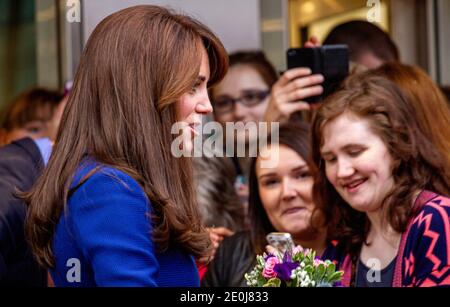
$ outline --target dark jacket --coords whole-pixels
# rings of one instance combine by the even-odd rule
[[[26,191],[30,189],[36,180],[43,167],[43,162],[39,149],[33,140],[26,138],[0,148],[0,286],[10,285],[21,286],[46,286],[46,272],[38,267],[25,240],[24,229],[24,222],[26,214],[26,204],[15,196],[18,191]]]
[[[252,270],[256,264],[256,255],[252,249],[249,232],[245,231],[246,232],[239,232],[232,236],[224,239],[217,250],[214,260],[209,264],[208,269],[202,281],[201,285],[204,287],[246,287],[247,285],[244,275]]]

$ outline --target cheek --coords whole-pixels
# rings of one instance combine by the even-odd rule
[[[179,120],[183,121],[184,120],[188,118],[190,114],[192,114],[195,108],[195,104],[192,98],[188,94],[184,94],[177,103],[177,111],[179,116]]]
[[[233,114],[231,111],[230,113],[222,115],[215,115],[215,120],[221,124],[226,124],[228,122],[234,122],[234,119]]]
[[[268,216],[273,216],[277,209],[278,209],[279,205],[278,189],[273,188],[269,189],[260,186],[259,189],[260,198],[264,208]]]
[[[249,113],[252,117],[253,121],[258,122],[262,121],[263,118],[267,107],[268,101],[268,99],[265,100],[265,101],[258,105],[251,108],[250,107]]]
[[[336,183],[336,179],[335,172],[336,174],[335,167],[331,165],[326,165],[325,168],[325,175],[326,177],[334,187]]]
[[[300,196],[305,204],[313,207],[314,205],[312,202],[312,196],[313,180],[311,179],[306,182],[302,182],[298,184],[299,188],[297,190]]]

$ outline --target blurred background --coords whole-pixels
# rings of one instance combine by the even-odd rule
[[[190,14],[208,25],[221,39],[229,52],[244,49],[262,49],[280,71],[286,69],[285,53],[288,48],[301,46],[313,34],[321,41],[334,26],[345,21],[359,19],[373,22],[389,33],[399,49],[402,62],[421,66],[441,86],[450,86],[450,0],[184,0],[28,0],[0,0],[0,107],[22,91],[33,86],[62,89],[68,80],[72,80],[84,45],[98,22],[111,13],[126,7],[141,4],[154,4],[168,6],[178,11]]]

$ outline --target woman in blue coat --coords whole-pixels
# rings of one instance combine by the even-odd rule
[[[194,199],[190,160],[176,151],[188,152],[192,147],[192,138],[196,135],[195,126],[201,122],[201,116],[212,111],[206,87],[221,80],[227,70],[227,60],[224,48],[215,35],[203,25],[190,18],[156,6],[135,6],[106,17],[96,28],[89,39],[80,63],[51,158],[47,169],[27,197],[30,207],[27,223],[27,235],[33,251],[39,263],[49,268],[55,286],[198,286],[199,279],[194,260],[209,254],[210,237],[201,224]],[[180,137],[172,133],[172,126],[180,121],[183,143],[173,146]]]

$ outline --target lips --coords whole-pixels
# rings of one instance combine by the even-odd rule
[[[306,209],[303,207],[292,207],[294,208],[290,208],[283,211],[282,215],[285,215],[297,213]]]
[[[367,181],[367,178],[360,178],[347,183],[342,186],[350,193],[352,193],[357,192],[357,191],[361,186],[361,185]]]
[[[197,122],[193,123],[192,123],[188,125],[191,130],[192,137],[195,137],[199,135],[199,133],[196,128],[196,127],[201,124]]]

